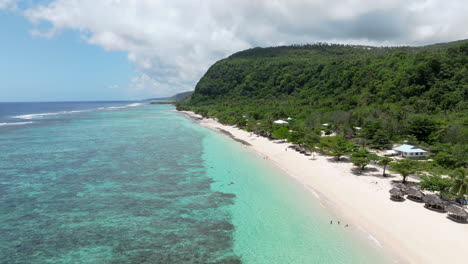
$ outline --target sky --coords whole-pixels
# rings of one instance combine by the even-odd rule
[[[193,89],[200,78],[213,63],[237,51],[257,47],[324,42],[382,46],[395,45],[421,45],[467,39],[468,1],[464,0],[231,0],[32,0],[0,0],[0,101],[73,101],[96,100],[130,100],[168,96]]]

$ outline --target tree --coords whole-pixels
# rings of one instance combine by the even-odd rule
[[[463,168],[459,168],[455,170],[450,174],[449,175],[453,181],[453,185],[450,189],[451,192],[459,197],[463,196],[468,195],[468,176],[467,169]]]
[[[375,120],[370,120],[366,121],[366,122],[362,128],[361,135],[364,138],[370,141],[372,140],[377,132],[377,131],[381,130],[381,124],[380,120],[377,120],[373,119]]]
[[[287,137],[287,140],[290,142],[294,144],[303,144],[304,142],[304,133],[301,131],[291,131]]]
[[[399,173],[403,178],[403,183],[406,183],[406,179],[408,175],[414,174],[418,172],[418,164],[416,161],[408,159],[403,159],[389,163],[391,172]]]
[[[362,173],[362,172],[365,168],[372,160],[376,160],[377,158],[378,157],[374,154],[363,148],[356,152],[354,152],[352,153],[350,159],[354,166],[356,166],[360,168],[360,173]]]
[[[391,145],[390,137],[388,132],[383,131],[383,130],[380,129],[376,131],[372,138],[372,145],[374,148],[383,149],[384,149]]]
[[[383,177],[386,177],[386,169],[389,164],[394,160],[388,157],[380,157],[378,160],[378,164],[382,166],[383,166]]]
[[[434,159],[436,162],[436,163],[445,168],[454,168],[452,167],[456,166],[457,160],[450,153],[444,152],[443,151],[438,153],[437,153],[434,158]]]
[[[421,176],[422,181],[418,184],[423,190],[427,190],[435,192],[439,192],[441,194],[448,194],[450,189],[453,185],[453,181],[449,178],[444,178],[439,176],[433,175],[429,175],[431,176]]]
[[[352,151],[356,146],[353,144],[349,142],[342,136],[336,136],[334,137],[325,137],[321,139],[320,143],[320,147],[324,150],[325,150],[326,154],[333,156],[339,161],[341,157],[352,152]]]
[[[281,127],[273,131],[272,135],[274,138],[281,139],[286,139],[289,135],[289,129],[285,127]]]
[[[305,146],[311,150],[315,148],[318,143],[319,145],[320,139],[321,139],[319,133],[321,132],[311,129],[305,133],[303,142]]]
[[[428,142],[430,138],[430,135],[438,129],[438,125],[436,121],[425,115],[415,115],[408,119],[408,125],[407,129],[409,134],[414,136],[420,141]]]

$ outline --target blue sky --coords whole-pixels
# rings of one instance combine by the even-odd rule
[[[381,46],[402,45],[422,45],[468,39],[466,28],[468,21],[468,0],[322,0],[255,0],[202,0],[140,0],[136,1],[94,0],[0,0],[0,101],[115,100],[127,100],[169,96],[194,89],[198,81],[213,63],[235,52],[258,46],[270,46],[322,42]]]
[[[139,99],[137,95],[130,94],[128,88],[134,72],[124,52],[109,52],[97,46],[87,44],[76,31],[68,31],[50,39],[32,36],[29,32],[33,28],[26,18],[10,12],[0,12],[0,41],[2,47],[0,51],[0,101],[45,101],[118,100]]]

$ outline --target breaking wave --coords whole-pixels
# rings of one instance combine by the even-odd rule
[[[29,122],[8,122],[0,123],[0,126],[9,126],[24,125],[30,124],[34,123],[31,121],[27,121]]]
[[[117,106],[107,107],[99,108],[102,110],[110,110],[123,109],[131,107],[135,107],[143,105],[145,103],[134,103],[132,104],[131,104],[123,106]]]
[[[42,113],[28,114],[23,115],[13,116],[13,118],[28,120],[35,119],[41,119],[53,116],[70,114],[86,112],[94,111],[99,110],[112,110],[123,109],[131,107],[135,107],[140,106],[145,104],[143,103],[133,103],[128,105],[122,106],[102,107],[95,109],[77,110],[67,111],[63,111],[46,113]],[[25,122],[17,122],[20,123],[27,123]],[[4,123],[0,123],[1,124],[6,124]]]

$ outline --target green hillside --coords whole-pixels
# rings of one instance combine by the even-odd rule
[[[329,44],[324,43],[266,48],[255,48],[236,53],[212,65],[198,83],[192,96],[177,105],[178,109],[191,110],[207,116],[218,118],[220,122],[237,125],[251,131],[264,134],[272,133],[274,137],[285,138],[297,143],[312,143],[317,140],[307,139],[320,132],[323,123],[329,123],[328,132],[335,132],[351,140],[373,147],[384,148],[395,142],[405,141],[430,148],[436,153],[436,146],[450,152],[452,147],[464,147],[462,153],[467,160],[468,126],[468,40],[419,47],[377,47]],[[273,124],[273,120],[292,118],[287,130]],[[356,132],[356,126],[363,129]]]

